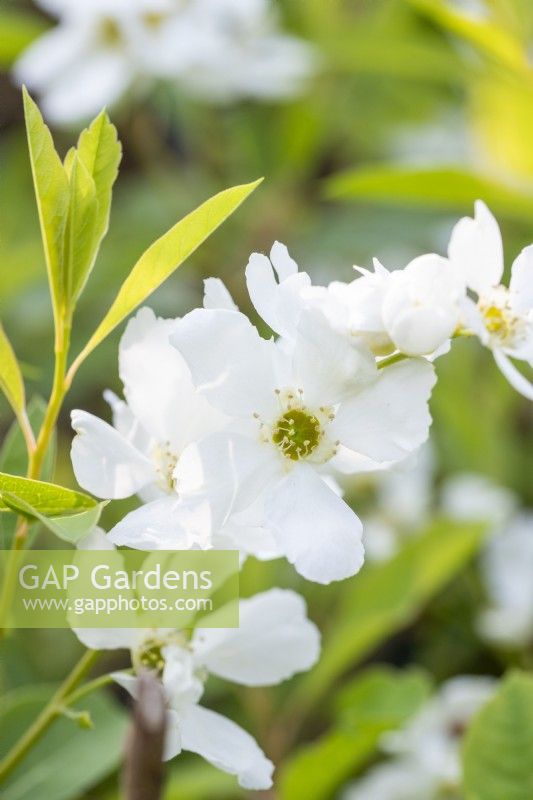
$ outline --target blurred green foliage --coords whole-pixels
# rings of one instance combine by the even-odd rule
[[[275,238],[286,243],[295,259],[317,282],[350,278],[352,263],[368,266],[373,255],[393,267],[424,251],[444,252],[453,221],[481,196],[501,218],[508,264],[533,235],[533,73],[527,55],[533,41],[533,4],[528,0],[486,0],[484,18],[470,17],[447,0],[286,0],[280,4],[287,26],[317,45],[323,65],[307,96],[282,104],[243,104],[214,108],[183,98],[172,86],[160,85],[136,105],[123,104],[111,112],[124,148],[124,160],[114,195],[111,227],[79,307],[72,345],[75,353],[85,344],[127,274],[147,245],[207,197],[224,188],[265,176],[263,187],[149,301],[159,315],[177,316],[201,301],[202,277],[222,277],[243,309],[251,310],[244,291],[243,269],[252,250],[268,251]],[[245,596],[273,585],[294,586],[308,598],[311,615],[324,629],[325,656],[316,670],[281,687],[251,692],[213,681],[207,699],[249,728],[279,766],[280,798],[331,797],[341,781],[360,770],[373,755],[378,731],[407,716],[403,692],[397,706],[394,687],[411,682],[413,711],[428,682],[421,672],[358,671],[361,662],[373,659],[401,666],[411,662],[442,680],[458,670],[501,673],[508,656],[489,652],[475,635],[471,621],[481,591],[467,565],[484,534],[477,526],[455,527],[437,520],[429,532],[384,566],[366,567],[360,577],[328,588],[304,584],[286,564],[247,562],[241,579]],[[441,479],[457,470],[479,471],[514,490],[525,504],[533,504],[532,406],[509,387],[484,350],[465,340],[438,364],[439,380],[433,399],[434,430]],[[0,79],[0,316],[22,362],[36,424],[43,411],[38,396],[48,396],[51,381],[53,326],[22,117],[22,97],[6,71]],[[124,715],[112,697],[94,698],[99,734],[80,730],[64,719],[42,743],[46,773],[37,773],[33,762],[14,777],[5,799],[30,797],[36,786],[47,800],[118,799],[116,775]],[[39,683],[60,680],[74,660],[79,645],[67,631],[20,632],[0,645],[0,689],[9,692],[1,713],[10,730],[4,748],[44,699]],[[116,360],[119,329],[91,355],[77,376],[68,403],[103,416],[109,415],[101,396],[105,387],[120,392]],[[232,778],[187,755],[172,766],[165,800],[210,800],[244,797]],[[0,67],[7,70],[24,47],[50,23],[30,3],[11,1],[0,13]],[[23,473],[22,440],[11,428],[12,414],[2,399],[0,470]],[[68,457],[70,434],[66,412],[60,421],[57,464],[50,459],[45,477],[74,487]],[[365,696],[377,685],[390,699],[386,714],[362,733],[348,721],[364,715]],[[78,131],[53,131],[63,157],[76,139]],[[111,525],[128,506],[129,500],[104,511],[104,525]],[[63,764],[83,765],[75,776],[62,774]],[[112,654],[103,666],[122,667],[122,655]],[[471,781],[480,773],[472,760]],[[39,541],[52,543],[41,530]]]

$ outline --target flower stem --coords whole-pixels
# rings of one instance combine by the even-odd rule
[[[47,730],[52,723],[62,712],[66,705],[72,703],[72,698],[84,694],[76,693],[75,689],[92,667],[99,656],[99,651],[88,649],[32,724],[0,763],[0,783],[11,773]],[[87,686],[96,683],[92,680]]]
[[[377,368],[381,369],[408,358],[406,354],[399,352],[392,355],[382,359],[377,362]]]

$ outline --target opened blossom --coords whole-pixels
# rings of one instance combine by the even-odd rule
[[[204,505],[191,508],[181,503],[175,488],[177,467],[181,457],[191,442],[223,426],[225,420],[195,391],[187,365],[167,340],[177,321],[156,318],[150,309],[144,308],[131,320],[121,341],[119,353],[119,372],[124,385],[125,402],[108,393],[113,412],[114,426],[85,411],[72,411],[72,424],[76,434],[72,444],[71,454],[74,471],[80,485],[98,497],[106,499],[120,499],[137,494],[144,503],[141,507],[127,515],[109,536],[114,543],[149,549],[160,547],[175,549],[199,546],[211,532],[209,508]],[[166,524],[166,540],[161,542],[159,520]],[[158,533],[157,541],[151,533],[155,527]]]
[[[305,603],[300,596],[289,590],[272,589],[240,602],[240,627],[235,629],[197,628],[189,639],[183,632],[171,630],[105,629],[77,629],[76,634],[86,646],[99,649],[128,648],[131,653],[133,673],[114,673],[114,680],[135,696],[137,688],[137,672],[148,669],[161,679],[167,703],[167,726],[165,748],[165,760],[173,758],[184,750],[199,754],[219,769],[237,776],[240,785],[247,789],[268,789],[272,784],[273,764],[264,754],[252,736],[231,720],[201,705],[204,686],[210,674],[246,686],[268,686],[277,684],[298,672],[307,670],[319,659],[320,635],[315,625],[307,619]]]
[[[184,91],[214,102],[250,97],[262,100],[291,97],[301,92],[316,67],[316,57],[312,46],[282,31],[275,11],[268,0],[83,0],[37,0],[38,5],[58,19],[58,25],[38,39],[22,55],[14,67],[15,78],[40,94],[44,113],[52,121],[62,124],[83,120],[97,113],[104,106],[113,104],[133,90],[142,94],[157,80],[163,79],[174,82]]]
[[[533,384],[517,367],[512,360],[522,361],[531,368],[533,364],[533,244],[523,249],[512,265],[509,286],[501,284],[504,270],[503,244],[498,223],[484,203],[476,201],[474,218],[466,217],[460,220],[453,229],[449,245],[449,258],[457,273],[474,296],[465,300],[464,309],[464,328],[478,336],[481,342],[492,351],[497,364],[511,385],[527,398],[533,400]]]
[[[196,309],[182,319],[169,338],[188,364],[197,392],[229,420],[227,430],[205,437],[189,449],[180,463],[178,490],[190,500],[208,495],[220,525],[230,515],[255,505],[257,524],[270,531],[279,550],[308,579],[324,583],[354,575],[362,565],[361,523],[355,513],[322,478],[324,472],[337,468],[347,469],[362,456],[386,464],[403,459],[427,438],[430,420],[427,402],[435,380],[433,366],[425,359],[409,359],[379,370],[369,349],[361,342],[336,332],[318,310],[304,309],[293,340],[264,340],[244,314],[230,308]]]

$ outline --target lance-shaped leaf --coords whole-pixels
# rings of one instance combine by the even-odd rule
[[[69,210],[69,183],[66,171],[55,149],[50,131],[45,124],[39,109],[25,88],[23,94],[27,135],[32,173],[48,276],[55,318],[59,319],[61,303],[63,299],[62,270],[64,238]]]
[[[1,323],[0,324],[0,387],[17,416],[24,413],[25,403],[25,394],[24,385],[19,365],[14,352]]]
[[[77,226],[70,220],[71,239],[75,239],[75,251],[69,265],[69,297],[74,301],[78,298],[92,269],[101,243],[108,229],[113,185],[116,179],[122,152],[116,129],[103,110],[89,127],[80,134],[77,147],[70,150],[65,160],[65,168],[69,176],[71,189],[71,207],[79,199],[85,198],[85,205],[90,198],[88,210],[91,220],[86,220],[79,212]],[[83,201],[78,207],[78,212],[82,211],[84,206]]]
[[[62,269],[63,273],[62,281],[66,298],[71,305],[75,302],[87,278],[96,256],[95,235],[95,230],[98,208],[95,184],[93,179],[75,151],[69,151],[74,153],[71,160],[69,180],[70,196],[68,220],[65,232]]]
[[[76,514],[57,517],[50,517],[40,513],[38,509],[17,495],[3,491],[0,496],[3,502],[13,510],[29,518],[38,520],[61,540],[74,544],[89,533],[98,524],[103,508],[108,504],[108,500],[101,502],[86,510]]]
[[[260,183],[261,179],[251,183],[237,186],[218,193],[185,217],[151,245],[139,259],[120,289],[111,307],[87,344],[75,361],[71,369],[71,375],[93,349],[123,320],[174,272],[240,205]]]
[[[0,472],[0,512],[13,510],[12,506],[4,500],[4,493],[8,496],[16,496],[45,516],[50,517],[72,514],[93,508],[98,503],[94,499],[87,495],[53,484],[12,475]],[[16,508],[23,513],[24,509]]]

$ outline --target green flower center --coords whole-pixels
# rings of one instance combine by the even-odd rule
[[[291,460],[296,461],[309,456],[319,445],[322,435],[322,429],[318,418],[307,411],[295,409],[290,409],[278,419],[273,429],[272,438],[273,443],[277,445],[285,457]]]
[[[488,331],[495,334],[504,334],[507,330],[508,324],[508,320],[504,310],[496,306],[492,305],[484,308],[483,313],[485,325]]]
[[[165,660],[162,653],[162,645],[152,641],[147,641],[138,656],[138,662],[140,666],[151,671],[154,671],[160,674],[162,673],[165,665]]]

